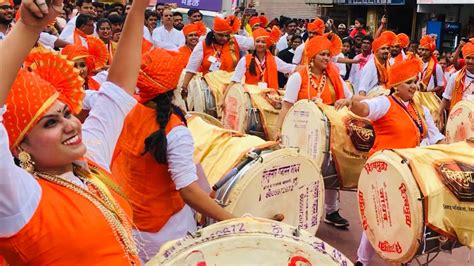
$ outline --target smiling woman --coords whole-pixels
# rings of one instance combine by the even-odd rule
[[[130,208],[121,191],[111,180],[109,166],[115,146],[123,125],[123,120],[136,102],[131,95],[134,91],[140,65],[142,32],[144,11],[149,1],[141,0],[135,1],[125,24],[121,46],[110,69],[108,81],[103,84],[89,117],[83,125],[72,114],[81,111],[81,104],[84,93],[78,71],[74,69],[72,63],[52,54],[30,55],[28,69],[18,69],[43,28],[57,15],[62,6],[62,0],[55,0],[50,7],[42,0],[24,0],[20,11],[22,19],[16,24],[5,40],[0,43],[1,70],[0,85],[0,106],[8,106],[0,108],[0,185],[0,252],[10,265],[49,265],[53,264],[70,265],[75,264],[138,265],[137,247],[131,233]]]

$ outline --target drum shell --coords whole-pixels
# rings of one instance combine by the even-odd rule
[[[450,112],[447,122],[446,127],[446,139],[448,143],[452,143],[464,140],[470,138],[474,137],[474,100],[462,100],[455,105]]]

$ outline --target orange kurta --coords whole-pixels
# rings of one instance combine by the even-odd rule
[[[379,150],[388,149],[392,149],[413,148],[419,145],[422,139],[420,131],[412,119],[404,109],[394,100],[392,96],[388,97],[390,103],[390,107],[388,111],[383,117],[376,121],[372,122],[375,133],[375,141],[373,146],[369,153],[371,155]],[[424,132],[426,132],[426,128],[424,128]]]
[[[252,53],[245,56],[246,63],[245,82],[247,84],[256,85],[260,82],[264,82],[268,84],[268,87],[273,89],[278,90],[279,86],[278,85],[278,72],[277,68],[276,61],[273,55],[267,50],[265,57],[265,68],[262,70],[258,63],[256,63],[256,75],[252,75],[249,70],[251,61],[253,57]],[[263,75],[261,74],[263,70]]]
[[[0,253],[10,265],[131,265],[126,257],[121,244],[103,215],[96,206],[84,197],[69,189],[42,179],[37,179],[42,191],[39,205],[31,219],[17,234],[8,238],[0,238]],[[126,200],[116,194],[113,190],[109,189],[111,193],[127,214],[131,218],[131,210]],[[139,265],[138,257],[134,262]]]
[[[184,202],[179,194],[168,170],[168,164],[158,164],[154,158],[150,153],[143,154],[145,147],[144,141],[151,134],[158,130],[158,126],[155,121],[156,113],[154,109],[145,106],[141,104],[137,104],[128,115],[125,121],[123,129],[117,145],[112,166],[112,171],[118,183],[123,189],[129,200],[133,210],[134,223],[140,231],[153,232],[158,232],[172,216],[181,210],[184,206]],[[184,124],[177,115],[172,114],[165,130],[167,135],[174,127]]]
[[[345,98],[342,82],[340,81],[340,77],[336,69],[335,70],[333,65],[328,65],[327,77],[325,85],[320,97],[323,103],[330,105],[333,105],[337,100]],[[308,73],[306,67],[298,69],[298,72],[301,77],[301,86],[298,95],[298,100],[305,99],[312,99],[318,96],[317,88],[313,88],[310,83]]]
[[[205,40],[202,42],[203,48],[203,60],[201,64],[203,74],[207,74],[212,63],[208,60],[210,56],[213,56],[220,60],[221,63],[220,70],[230,72],[234,71],[237,64],[240,58],[240,49],[238,44],[236,38],[232,36],[228,42],[224,45],[222,47],[218,45],[212,44],[210,46],[206,45]]]

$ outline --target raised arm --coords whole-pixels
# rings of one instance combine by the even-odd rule
[[[60,13],[56,10],[62,10],[62,0],[54,0],[49,8],[46,4],[44,0],[37,0],[36,3],[32,0],[24,0],[20,9],[21,19],[15,25],[4,40],[0,44],[0,70],[0,107],[4,105],[11,87],[24,60],[35,43],[42,29]],[[41,11],[38,6],[42,7]]]
[[[141,62],[141,49],[136,48],[142,46],[143,30],[144,13],[149,1],[141,0],[137,0],[133,2],[125,23],[115,56],[108,75],[108,80],[123,89],[131,95],[134,94]]]

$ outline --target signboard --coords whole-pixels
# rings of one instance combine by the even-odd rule
[[[202,10],[206,10],[211,11],[220,12],[222,8],[222,0],[160,0],[157,2],[166,3],[173,3],[177,4],[178,7],[185,8],[196,8]]]
[[[403,5],[405,4],[405,0],[337,0],[335,1],[337,4],[344,5]]]

